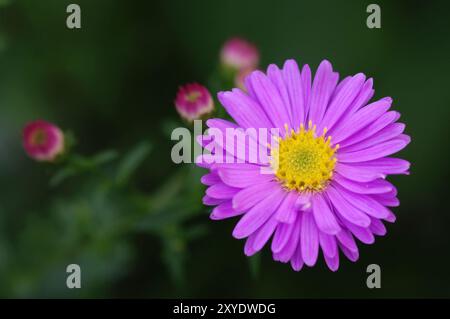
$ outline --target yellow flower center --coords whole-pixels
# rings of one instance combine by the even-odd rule
[[[47,135],[45,131],[41,129],[37,129],[35,132],[34,131],[30,137],[30,144],[34,146],[38,146],[43,145],[46,143],[47,139]]]
[[[277,147],[271,150],[272,161],[271,164],[277,178],[287,189],[301,192],[306,191],[322,191],[328,184],[333,175],[333,171],[336,163],[335,153],[339,146],[330,147],[331,137],[325,138],[326,128],[321,136],[316,136],[316,126],[310,121],[307,130],[302,124],[297,131],[291,130],[290,133],[286,124],[286,135],[283,139],[279,139]]]
[[[201,93],[197,91],[196,91],[189,93],[186,98],[189,102],[195,102],[199,97],[200,99]]]

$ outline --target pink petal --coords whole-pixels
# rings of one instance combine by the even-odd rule
[[[405,140],[397,138],[383,143],[378,144],[369,148],[364,149],[364,150],[347,153],[338,153],[338,161],[348,163],[361,162],[368,161],[388,156],[399,151],[405,147],[409,142]]]
[[[385,226],[384,225],[379,219],[375,218],[371,218],[371,223],[369,228],[372,233],[379,236],[383,236],[385,235],[387,231]]]
[[[302,258],[301,249],[301,245],[297,244],[296,250],[295,250],[294,254],[291,259],[291,266],[294,270],[295,271],[300,271],[303,267],[304,263]]]
[[[334,257],[337,253],[337,245],[336,241],[335,236],[326,234],[322,232],[319,232],[319,242],[325,256],[332,257]]]
[[[312,266],[317,262],[319,244],[318,231],[312,213],[308,212],[309,213],[303,213],[301,228],[300,241],[301,245],[302,257],[306,265]]]
[[[232,208],[232,206],[231,201],[227,201],[214,208],[210,216],[211,219],[216,220],[220,220],[237,216],[242,214],[242,212],[236,211]]]
[[[364,74],[360,73],[352,77],[342,88],[330,104],[327,110],[323,119],[318,126],[318,132],[320,132],[326,127],[330,130],[338,120],[346,111],[351,104],[358,95],[365,80]]]
[[[372,123],[356,133],[343,140],[339,143],[342,148],[356,143],[364,140],[376,134],[381,130],[390,124],[395,122],[399,117],[399,113],[395,111],[389,111],[382,115]],[[330,129],[331,136],[333,132]]]
[[[337,163],[335,168],[338,173],[344,177],[350,180],[358,182],[370,182],[377,179],[386,177],[385,175],[378,171],[374,169],[369,168],[362,166],[358,166],[354,164]]]
[[[374,160],[365,162],[355,163],[352,164],[352,169],[356,170],[367,171],[379,172],[383,174],[407,174],[410,166],[409,162],[405,160],[397,158],[381,158]]]
[[[305,64],[302,69],[301,74],[301,79],[303,91],[304,119],[300,122],[296,122],[295,128],[299,127],[300,123],[306,122],[307,116],[308,118],[309,109],[309,105],[311,97],[311,70],[309,66],[310,65]]]
[[[367,228],[357,226],[344,220],[343,221],[343,222],[356,238],[357,238],[362,242],[366,244],[372,244],[376,241],[371,231]]]
[[[314,217],[316,224],[320,231],[329,234],[333,235],[338,233],[341,229],[336,219],[325,198],[320,194],[316,194],[318,195],[313,196],[312,201],[313,202],[312,209]]]
[[[279,261],[282,262],[288,262],[292,257],[295,252],[298,245],[298,243],[300,239],[300,232],[303,214],[299,214],[296,220],[293,225],[292,223],[293,229],[291,235],[289,239],[279,252],[274,252],[273,255],[274,259]]]
[[[301,76],[297,63],[293,60],[287,60],[284,65],[282,70],[284,82],[285,81],[288,93],[290,102],[292,118],[291,123],[291,128],[295,129],[299,127],[301,123],[303,123],[305,116],[305,110],[303,94],[303,89],[302,85]]]
[[[370,222],[370,218],[363,212],[349,203],[342,195],[340,192],[330,185],[327,189],[326,193],[337,213],[345,219],[353,224],[365,227],[369,226]]]
[[[335,186],[342,196],[346,199],[348,203],[369,215],[376,218],[385,218],[390,214],[387,208],[380,204],[370,196],[361,194],[358,194],[348,191],[336,184]]]
[[[202,200],[203,204],[210,206],[214,206],[222,203],[227,200],[225,199],[218,199],[210,197],[207,195],[205,195]]]
[[[213,173],[208,173],[210,174],[206,174],[201,177],[201,183],[208,186],[212,186],[213,185],[221,182],[221,180],[218,175],[219,174]]]
[[[400,136],[406,126],[402,123],[394,123],[389,125],[385,128],[380,131],[376,134],[362,141],[347,147],[340,148],[339,151],[343,153],[352,152],[356,151],[363,150],[374,145],[387,141]]]
[[[234,196],[232,201],[234,209],[241,211],[246,211],[250,209],[265,198],[274,192],[280,189],[280,185],[276,182],[270,182],[262,184],[256,184],[241,190]]]
[[[354,134],[371,123],[377,119],[388,110],[392,103],[392,98],[384,98],[366,106],[358,111],[352,116],[348,120],[342,127],[339,131],[333,132],[333,138],[332,136],[333,143],[338,143],[348,137]]]
[[[218,183],[211,186],[206,190],[206,194],[211,197],[213,198],[220,199],[227,199],[231,198],[235,195],[240,191],[240,190],[241,189],[228,186],[222,183]]]
[[[260,105],[239,89],[233,89],[232,92],[218,92],[218,99],[230,115],[237,123],[240,127],[247,128],[268,128],[273,126],[262,109]]]
[[[272,217],[262,226],[258,229],[253,246],[254,250],[260,251],[270,238],[274,232],[275,229],[278,224],[278,221],[274,218]]]
[[[290,100],[288,87],[285,82],[283,76],[283,72],[274,64],[270,64],[267,70],[267,75],[277,89],[283,102],[281,106],[286,114],[288,114],[289,120],[288,125],[292,128],[292,109]]]
[[[268,79],[266,75],[260,71],[255,71],[249,75],[247,79],[251,82],[254,92],[262,108],[271,120],[275,127],[283,128],[285,123],[289,124],[290,122],[289,114],[283,104],[282,99],[277,89],[272,82]]]
[[[249,187],[256,184],[266,183],[272,181],[274,178],[274,176],[270,174],[261,174],[260,170],[252,170],[244,169],[240,170],[236,169],[219,169],[218,174],[224,183],[230,186],[240,188],[244,188]]]
[[[287,195],[285,199],[280,206],[277,211],[275,218],[279,221],[285,223],[293,223],[295,220],[296,215],[298,210],[296,206],[296,202],[298,198],[298,194],[295,192],[290,191]]]
[[[356,182],[346,178],[337,173],[334,176],[333,180],[340,185],[350,191],[355,193],[366,194],[375,194],[390,192],[393,188],[392,184],[383,179],[377,179],[370,182]]]
[[[285,223],[279,223],[277,226],[274,237],[272,241],[271,249],[273,253],[279,253],[285,246],[291,238],[291,236],[294,230],[294,228],[298,227],[298,225],[297,221],[300,217],[296,216],[294,222],[289,224]]]
[[[284,192],[280,187],[277,191],[273,192],[270,196],[266,197],[261,201],[250,209],[240,220],[233,230],[233,236],[238,239],[247,237],[254,232],[272,216],[285,196]]]
[[[348,250],[353,252],[356,253],[358,252],[358,249],[353,237],[349,230],[342,230],[341,232],[336,235],[336,237],[338,240],[339,245],[341,248],[344,247]]]
[[[338,79],[333,73],[332,66],[327,60],[323,60],[319,66],[313,81],[312,88],[311,97],[309,107],[309,118],[315,125],[320,123],[325,113],[325,111],[334,89],[336,86]]]
[[[335,256],[331,257],[325,255],[324,257],[327,265],[330,270],[334,272],[338,270],[339,266],[339,256],[337,253]]]

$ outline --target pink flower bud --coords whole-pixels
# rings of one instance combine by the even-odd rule
[[[236,37],[228,40],[224,45],[221,51],[221,60],[224,65],[231,68],[240,70],[241,69],[254,69],[258,66],[259,60],[259,52],[256,46],[255,46],[246,40]]]
[[[190,122],[194,120],[199,119],[203,116],[213,111],[214,107],[214,103],[212,97],[210,93],[205,87],[201,85],[196,83],[187,84],[179,88],[176,98],[174,102],[175,106],[181,117]]]
[[[30,157],[38,161],[52,161],[64,151],[64,135],[58,127],[51,123],[42,120],[39,120],[28,123],[23,130],[23,145],[26,152]]]

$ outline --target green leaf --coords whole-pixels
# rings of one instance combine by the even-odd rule
[[[118,153],[114,150],[107,150],[96,154],[90,157],[87,157],[75,154],[69,158],[69,165],[71,166],[79,172],[82,172],[97,168],[102,165],[106,164],[110,162],[118,157]]]
[[[76,171],[73,167],[68,166],[66,167],[65,167],[56,172],[51,178],[49,183],[50,185],[50,187],[55,187],[59,185],[65,180],[70,177],[75,176],[77,172]]]
[[[188,181],[189,172],[184,169],[180,169],[174,174],[167,178],[154,193],[140,200],[141,210],[145,212],[140,218],[138,223],[135,224],[138,231],[147,231],[158,232],[167,225],[174,224],[178,224],[183,222],[195,215],[203,213],[201,202],[201,194],[191,192],[195,187],[191,185]]]
[[[98,153],[91,157],[85,157],[80,155],[74,154],[70,155],[65,165],[54,174],[51,179],[49,183],[51,187],[55,187],[59,185],[68,178],[78,175],[97,168],[102,165],[106,164],[112,161],[117,158],[118,154],[115,150],[108,150]]]
[[[92,158],[92,163],[93,161],[94,166],[99,166],[108,163],[112,161],[118,157],[118,153],[114,150],[109,150],[99,153]]]
[[[162,257],[168,268],[170,276],[174,284],[178,287],[182,287],[185,282],[185,277],[184,266],[186,259],[186,244],[182,238],[179,235],[181,231],[177,226],[173,225],[174,226],[166,228],[165,233],[162,235],[163,247]]]
[[[150,143],[146,142],[142,142],[132,149],[122,160],[119,164],[116,179],[117,184],[121,185],[125,184],[129,180],[131,176],[146,157],[149,153],[151,151],[151,147]]]

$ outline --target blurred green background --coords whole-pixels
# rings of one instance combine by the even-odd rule
[[[376,1],[382,8],[382,29],[368,29],[366,7],[371,1],[289,1],[238,0],[206,1],[22,0],[0,0],[0,297],[357,297],[450,297],[450,217],[448,208],[450,91],[447,87],[450,70],[450,4],[446,1]],[[176,166],[170,160],[170,129],[180,123],[172,102],[178,86],[191,81],[206,83],[217,67],[219,50],[225,40],[236,35],[249,39],[259,47],[262,59],[261,66],[294,58],[315,68],[323,58],[330,60],[341,76],[362,72],[375,79],[376,98],[391,95],[413,141],[401,155],[412,163],[411,175],[391,178],[398,187],[401,207],[394,209],[398,222],[388,226],[388,234],[371,246],[360,245],[360,260],[354,264],[342,258],[339,272],[331,273],[321,260],[316,267],[294,272],[288,266],[273,261],[267,249],[250,261],[243,255],[243,242],[230,237],[235,221],[211,222],[201,202],[203,188],[197,178],[202,172],[189,166]],[[78,158],[68,167],[37,164],[25,156],[21,146],[21,130],[25,123],[38,117],[53,122],[76,135]],[[82,13],[82,30],[66,29],[66,6],[71,3],[80,4]],[[372,263],[380,264],[382,271],[382,289],[369,290],[366,286],[366,266]],[[82,270],[82,289],[66,289],[66,265],[78,263]]]

